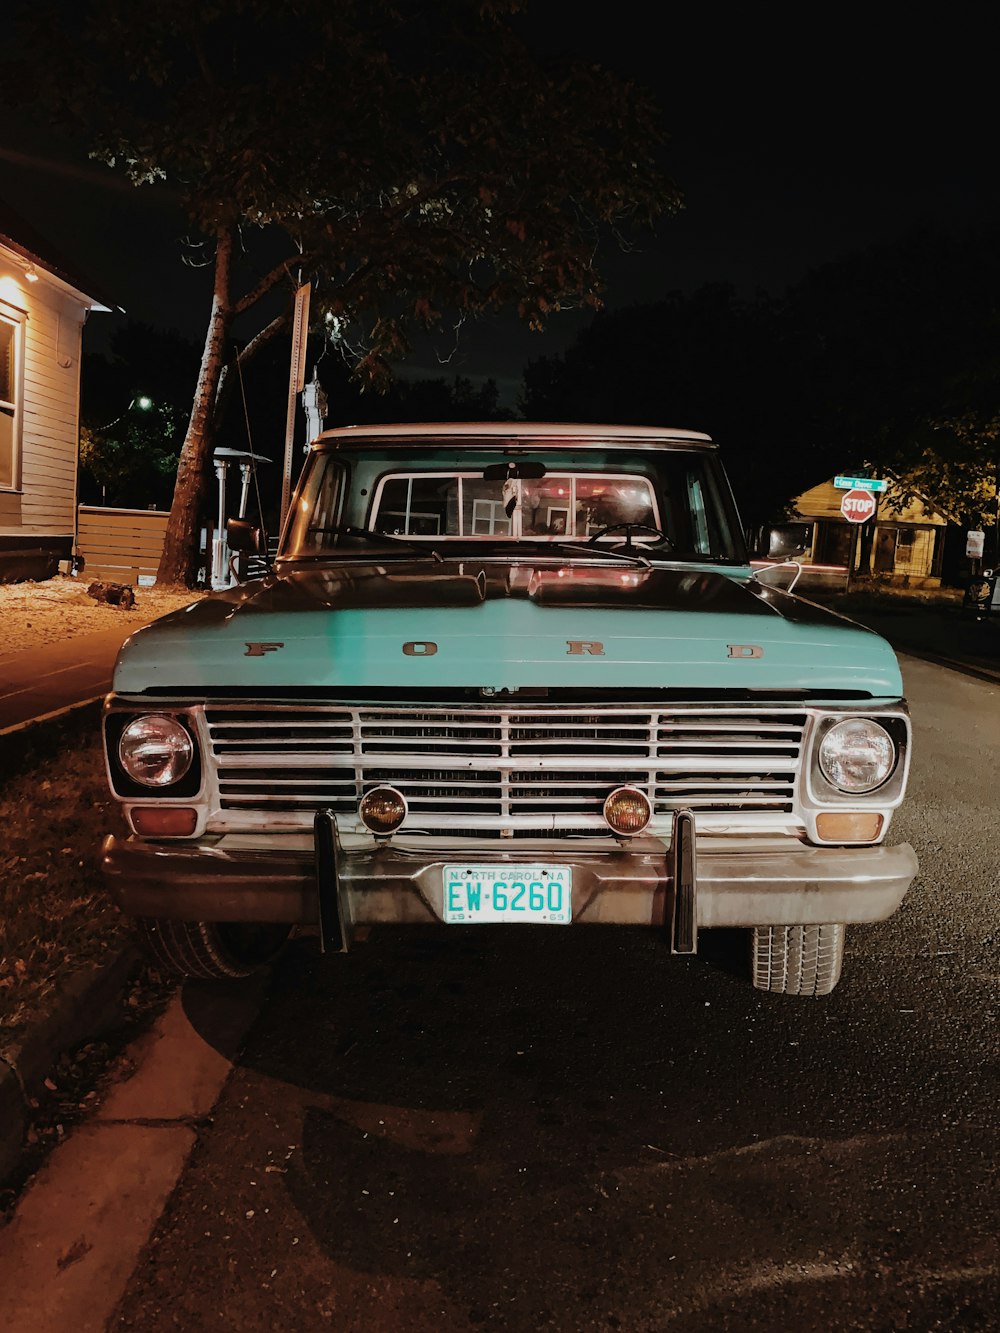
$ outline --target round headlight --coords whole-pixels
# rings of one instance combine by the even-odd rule
[[[824,736],[819,748],[819,764],[822,774],[831,785],[844,792],[852,794],[870,792],[882,784],[892,772],[896,761],[895,745],[887,731],[874,720],[852,717],[836,724]]]
[[[603,808],[604,817],[614,833],[622,837],[635,836],[641,833],[649,823],[652,816],[652,808],[648,798],[641,790],[627,785],[613,790],[606,799]]]
[[[380,786],[370,790],[363,795],[358,808],[361,821],[374,834],[384,836],[391,834],[402,824],[407,812],[407,804],[403,795],[391,786]]]
[[[124,727],[118,746],[118,757],[124,771],[134,781],[148,787],[166,787],[180,780],[190,768],[194,754],[194,746],[190,735],[176,718],[163,715],[150,715],[137,718]]]

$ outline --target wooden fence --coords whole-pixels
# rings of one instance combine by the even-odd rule
[[[77,553],[84,558],[83,576],[88,579],[137,585],[141,582],[149,585],[155,578],[169,515],[167,511],[138,510],[84,506],[78,508]]]

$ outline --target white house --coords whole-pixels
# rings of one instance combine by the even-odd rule
[[[94,294],[92,285],[70,270],[42,240],[0,200],[0,582],[51,577],[73,553],[76,524],[81,349],[83,326],[90,312],[112,309]]]

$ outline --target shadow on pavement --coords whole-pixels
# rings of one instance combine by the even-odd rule
[[[340,1305],[344,1328],[365,1328],[365,1302],[434,1291],[448,1319],[393,1315],[393,1329],[436,1327],[685,1329],[987,1329],[996,1310],[999,1205],[983,1174],[997,1147],[992,1088],[940,1082],[936,1071],[956,1061],[955,1036],[945,1026],[915,1047],[906,1023],[871,1023],[872,979],[849,972],[834,995],[816,1001],[764,995],[733,975],[739,932],[706,933],[707,957],[675,959],[649,931],[585,929],[563,933],[488,927],[463,931],[379,931],[347,957],[320,957],[312,940],[294,943],[275,971],[265,1012],[243,1054],[242,1101],[231,1100],[211,1132],[191,1187],[238,1218],[245,1202],[217,1158],[222,1153],[258,1186],[262,1157],[290,1148],[270,1185],[266,1247],[250,1264],[274,1263],[302,1233],[332,1267],[327,1281],[365,1281],[358,1307]],[[177,1263],[206,1262],[197,1222],[171,1255]]]

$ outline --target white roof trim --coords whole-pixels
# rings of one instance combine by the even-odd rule
[[[9,263],[25,272],[30,268],[38,274],[39,278],[63,293],[71,296],[80,304],[92,311],[103,312],[111,312],[112,308],[104,304],[54,273],[39,259],[27,257],[0,242],[0,253]]]

